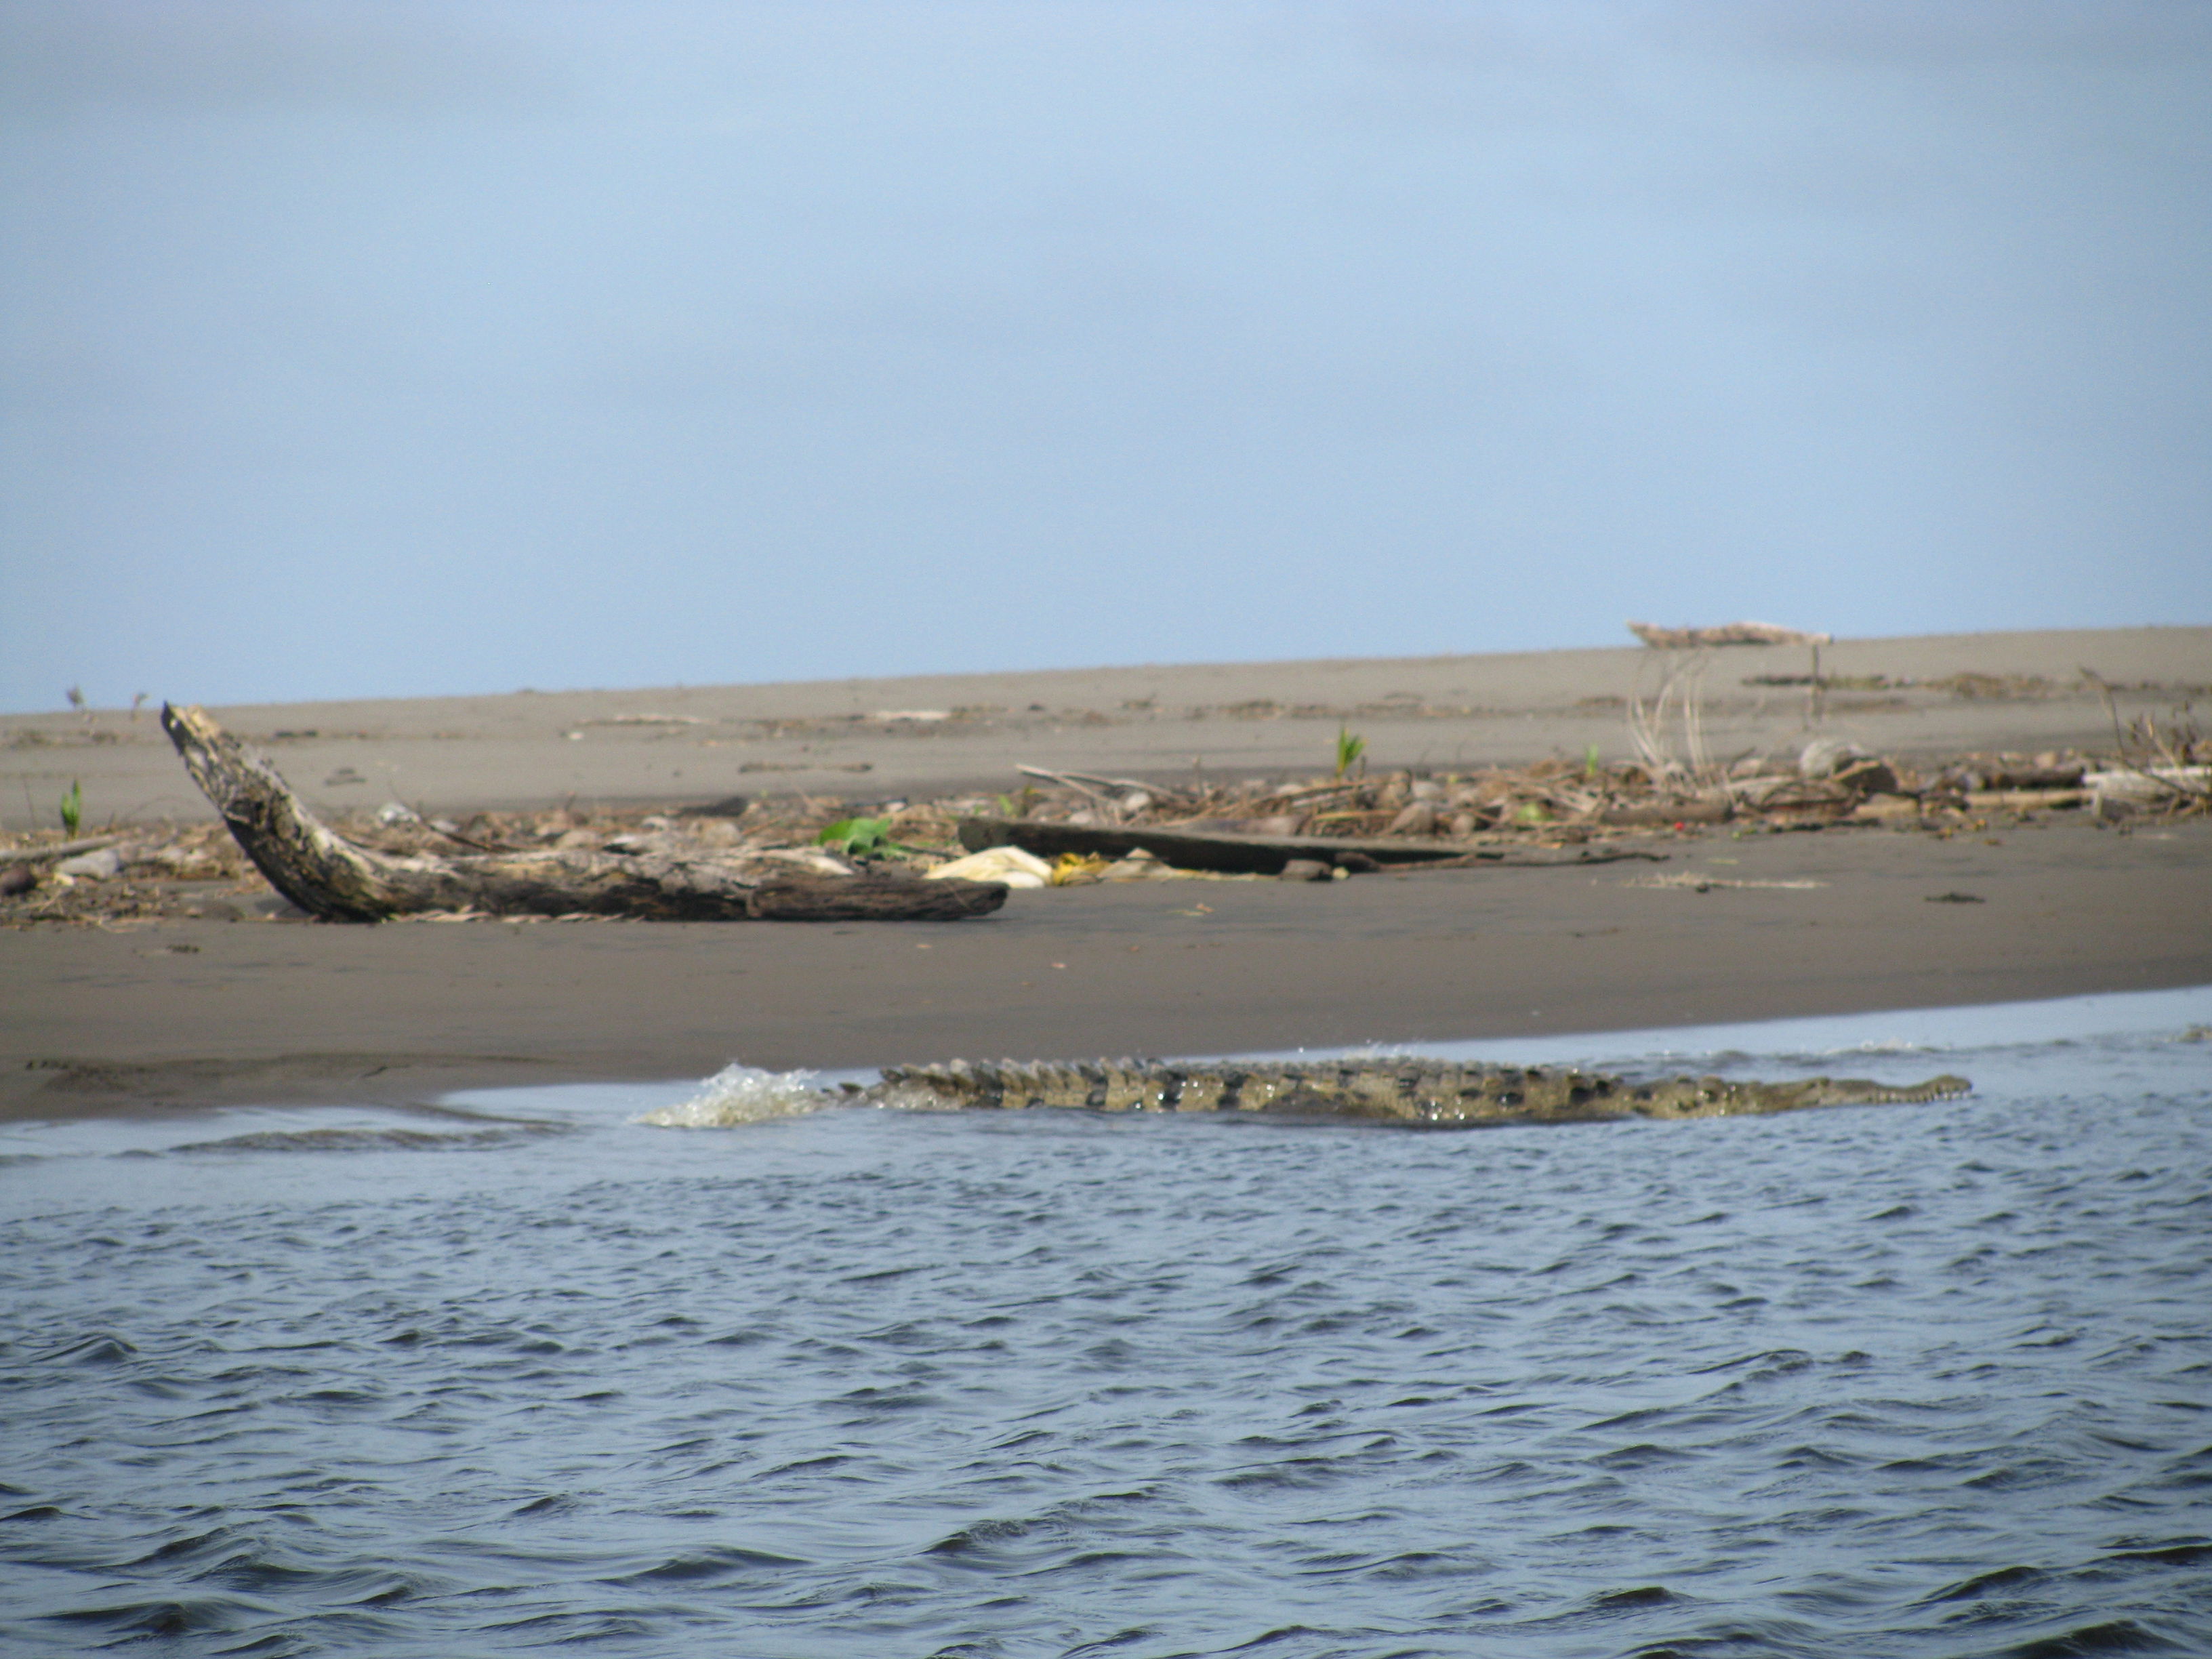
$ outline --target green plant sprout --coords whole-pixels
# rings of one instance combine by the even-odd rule
[[[70,789],[62,796],[59,805],[59,815],[65,832],[72,838],[77,835],[82,823],[82,799],[81,786],[78,781],[73,780]]]
[[[1586,779],[1594,779],[1598,775],[1601,767],[1600,750],[1593,742],[1586,746],[1584,757],[1584,775]]]
[[[1361,762],[1367,746],[1364,737],[1349,732],[1348,727],[1340,726],[1335,744],[1335,775],[1341,780],[1355,763]]]
[[[839,820],[824,828],[815,838],[817,845],[856,859],[879,857],[888,854],[914,854],[922,850],[905,846],[890,838],[890,820],[886,817],[856,817]]]

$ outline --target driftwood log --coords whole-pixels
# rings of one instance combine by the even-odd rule
[[[1003,905],[1008,890],[1003,884],[924,879],[903,875],[799,876],[769,870],[738,854],[637,854],[552,849],[495,852],[465,857],[393,856],[349,842],[317,818],[264,757],[247,749],[199,708],[163,706],[161,724],[196,783],[217,810],[244,852],[279,893],[323,920],[367,922],[430,911],[471,910],[490,915],[597,914],[665,921],[805,920],[956,920],[987,914]]]
[[[1341,837],[1234,834],[1170,826],[1103,828],[1023,819],[979,817],[960,821],[957,830],[963,846],[971,852],[1011,845],[1048,860],[1069,853],[1117,859],[1141,848],[1172,868],[1228,873],[1279,874],[1291,860],[1313,860],[1356,872],[1474,867],[1490,865],[1529,866],[1613,862],[1625,858],[1658,860],[1662,856],[1637,850],[1585,850],[1565,858],[1534,858],[1493,848],[1471,852],[1462,843],[1407,837]]]

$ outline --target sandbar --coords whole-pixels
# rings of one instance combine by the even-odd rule
[[[1659,836],[1665,864],[1376,874],[1336,883],[1177,882],[1018,892],[997,917],[941,926],[478,922],[347,927],[275,919],[0,931],[0,1116],[34,1118],[272,1101],[426,1102],[459,1086],[703,1076],[726,1063],[837,1068],[967,1057],[1191,1055],[1603,1030],[2012,1000],[2212,982],[2212,824],[2202,819],[2100,828],[2081,813],[2051,813],[1949,837],[1865,825],[1813,834]],[[774,788],[856,800],[1015,785],[1018,762],[1143,777],[1193,765],[1241,774],[1314,770],[1345,720],[1367,734],[1376,766],[1437,766],[1626,747],[1621,707],[1660,654],[1635,649],[1414,660],[1070,671],[915,681],[583,692],[217,711],[325,805],[356,807],[380,791],[436,810],[554,805],[567,798],[677,803]],[[1827,694],[1816,720],[1800,690],[1741,683],[1789,675],[1807,653],[1787,647],[1717,652],[1707,672],[1713,747],[1788,746],[1817,728],[1893,753],[2111,746],[2107,713],[2078,669],[2126,688],[2121,712],[2170,708],[2212,676],[2212,629],[2166,629],[1839,642],[1823,650],[1823,674],[1917,684]],[[77,714],[0,720],[0,792],[36,799],[78,775],[94,813],[187,816],[194,800],[160,734],[120,712],[93,717],[128,736],[94,742]]]

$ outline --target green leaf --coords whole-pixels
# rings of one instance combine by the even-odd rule
[[[883,839],[889,828],[889,819],[855,817],[838,820],[825,827],[816,837],[817,845],[849,853],[863,852]]]
[[[892,840],[890,836],[890,820],[886,817],[857,817],[840,820],[825,827],[816,837],[817,844],[856,860],[881,856],[890,854],[913,854],[921,851]]]
[[[67,834],[73,837],[77,834],[82,823],[82,799],[81,786],[78,781],[73,780],[70,787],[61,798],[59,813],[64,828]]]

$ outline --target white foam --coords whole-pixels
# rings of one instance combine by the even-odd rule
[[[837,1097],[815,1086],[817,1073],[805,1070],[775,1073],[733,1063],[705,1081],[696,1094],[682,1102],[641,1114],[631,1121],[641,1125],[685,1128],[714,1128],[735,1127],[799,1115],[830,1105]]]

